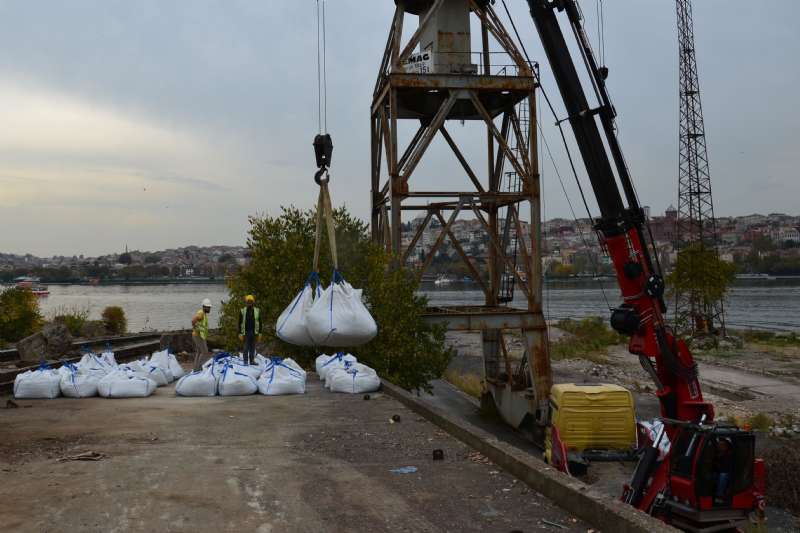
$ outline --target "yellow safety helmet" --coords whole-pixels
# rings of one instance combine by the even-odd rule
[[[250,294],[245,297],[245,301],[248,302],[255,302],[255,298],[254,296]]]

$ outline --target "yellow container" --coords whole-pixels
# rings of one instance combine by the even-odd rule
[[[562,441],[566,444],[567,450],[581,452],[587,449],[617,451],[627,451],[636,446],[636,431],[634,402],[631,392],[620,386],[608,384],[593,385],[558,384],[551,387],[551,426],[557,427]],[[547,428],[545,458],[550,463],[552,447],[551,429]]]

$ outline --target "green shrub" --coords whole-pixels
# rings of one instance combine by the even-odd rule
[[[90,314],[90,310],[88,306],[84,308],[76,306],[69,307],[67,306],[60,306],[50,313],[51,320],[55,322],[60,322],[66,325],[69,330],[71,335],[77,337],[82,335],[82,330]]]
[[[607,362],[606,351],[607,347],[626,342],[624,337],[607,327],[605,321],[599,317],[589,317],[581,320],[565,319],[558,321],[556,326],[572,335],[551,345],[551,359],[557,360],[581,358],[598,363],[603,363]]]
[[[37,298],[29,289],[11,288],[0,292],[0,341],[7,343],[16,342],[38,331],[44,323],[40,312]]]
[[[118,306],[109,306],[104,309],[101,316],[107,330],[111,334],[121,335],[125,333],[127,328],[127,320],[123,309]]]
[[[380,329],[377,337],[364,346],[347,349],[363,362],[372,367],[383,377],[407,389],[428,388],[429,381],[442,375],[452,355],[451,350],[445,347],[445,327],[429,327],[421,318],[427,301],[416,294],[418,284],[415,277],[405,269],[388,269],[390,259],[381,248],[370,243],[366,224],[350,215],[344,207],[334,211],[339,262],[339,270],[354,287],[364,288],[364,298]],[[223,312],[220,325],[225,344],[230,350],[239,347],[237,321],[246,294],[253,294],[261,313],[266,340],[281,356],[290,356],[307,367],[318,354],[311,349],[289,345],[275,337],[274,326],[277,318],[302,287],[312,266],[315,232],[315,211],[303,211],[291,207],[283,208],[280,216],[251,217],[248,244],[252,256],[250,263],[229,279],[230,299],[223,303]],[[319,272],[326,284],[330,281],[332,266],[328,251],[327,235],[323,234]]]

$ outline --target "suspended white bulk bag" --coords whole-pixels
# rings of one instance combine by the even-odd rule
[[[213,366],[187,374],[180,378],[176,385],[176,395],[187,397],[200,397],[215,396],[217,393],[217,376],[215,375]]]
[[[276,323],[276,334],[282,340],[293,345],[306,346],[311,346],[315,344],[307,328],[307,316],[315,301],[320,295],[319,278],[316,273],[312,273],[303,288],[281,314]]]
[[[74,398],[83,398],[97,396],[98,392],[98,382],[105,375],[100,372],[84,372],[78,367],[67,363],[59,369],[60,375],[60,388],[63,396]]]
[[[149,362],[157,365],[166,370],[168,370],[171,375],[173,380],[178,379],[185,375],[185,371],[177,359],[175,355],[169,352],[167,349],[161,351],[155,352],[151,355]]]
[[[57,370],[50,369],[45,365],[41,365],[38,369],[21,373],[15,377],[14,386],[14,397],[18,399],[50,399],[58,397],[61,393],[60,388],[60,380],[61,376]]]
[[[338,392],[356,394],[372,392],[377,391],[381,385],[380,379],[375,371],[365,365],[355,364],[346,369],[341,369],[331,373],[328,380],[329,387],[332,392]]]
[[[259,378],[257,382],[259,392],[264,395],[278,395],[301,394],[305,394],[306,373],[296,362],[291,359],[287,359],[273,358],[268,364],[266,369]]]
[[[328,356],[324,354],[318,357],[316,361],[316,365],[317,373],[321,380],[325,380],[327,373],[335,368],[343,368],[346,363],[357,363],[357,358],[351,354],[346,354],[343,352],[339,352],[331,356]]]
[[[150,396],[157,388],[156,382],[146,377],[143,377],[131,371],[125,370],[118,370],[108,374],[98,381],[98,394],[103,397],[110,398],[121,398],[144,397]]]
[[[341,278],[322,291],[321,295],[317,298],[306,316],[308,331],[315,345],[339,347],[363,345],[368,342],[377,335],[377,326],[373,318],[362,301],[362,290],[354,288]]]
[[[233,365],[226,365],[223,370],[219,378],[217,388],[219,395],[224,396],[238,396],[254,394],[258,389],[257,380],[247,373],[236,370]]]

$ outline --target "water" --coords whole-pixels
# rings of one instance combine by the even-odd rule
[[[39,299],[44,316],[49,318],[60,308],[89,308],[91,319],[98,319],[105,306],[118,305],[126,311],[129,331],[165,330],[190,328],[190,320],[204,298],[209,298],[214,305],[210,318],[210,326],[215,328],[219,320],[220,302],[228,297],[226,286],[218,284],[115,286],[50,285],[50,297]],[[758,286],[737,286],[732,289],[726,305],[727,322],[732,327],[795,331],[800,331],[800,286],[780,286],[773,284]],[[608,316],[608,309],[603,292],[612,306],[619,303],[618,290],[613,284],[605,283],[603,291],[595,282],[584,286],[546,284],[544,313],[548,319],[577,318],[588,316]],[[483,302],[482,291],[453,286],[445,289],[429,287],[422,292],[428,296],[431,305],[475,305]],[[524,297],[519,292],[512,305],[524,307]]]
[[[174,284],[172,285],[120,285],[98,286],[72,285],[49,285],[50,295],[39,299],[42,314],[47,318],[64,309],[89,309],[91,319],[99,319],[104,308],[111,305],[123,307],[128,321],[128,331],[134,331],[190,329],[192,316],[200,309],[203,298],[209,298],[213,305],[209,320],[209,327],[217,327],[219,320],[220,302],[228,296],[227,288],[222,284]]]

